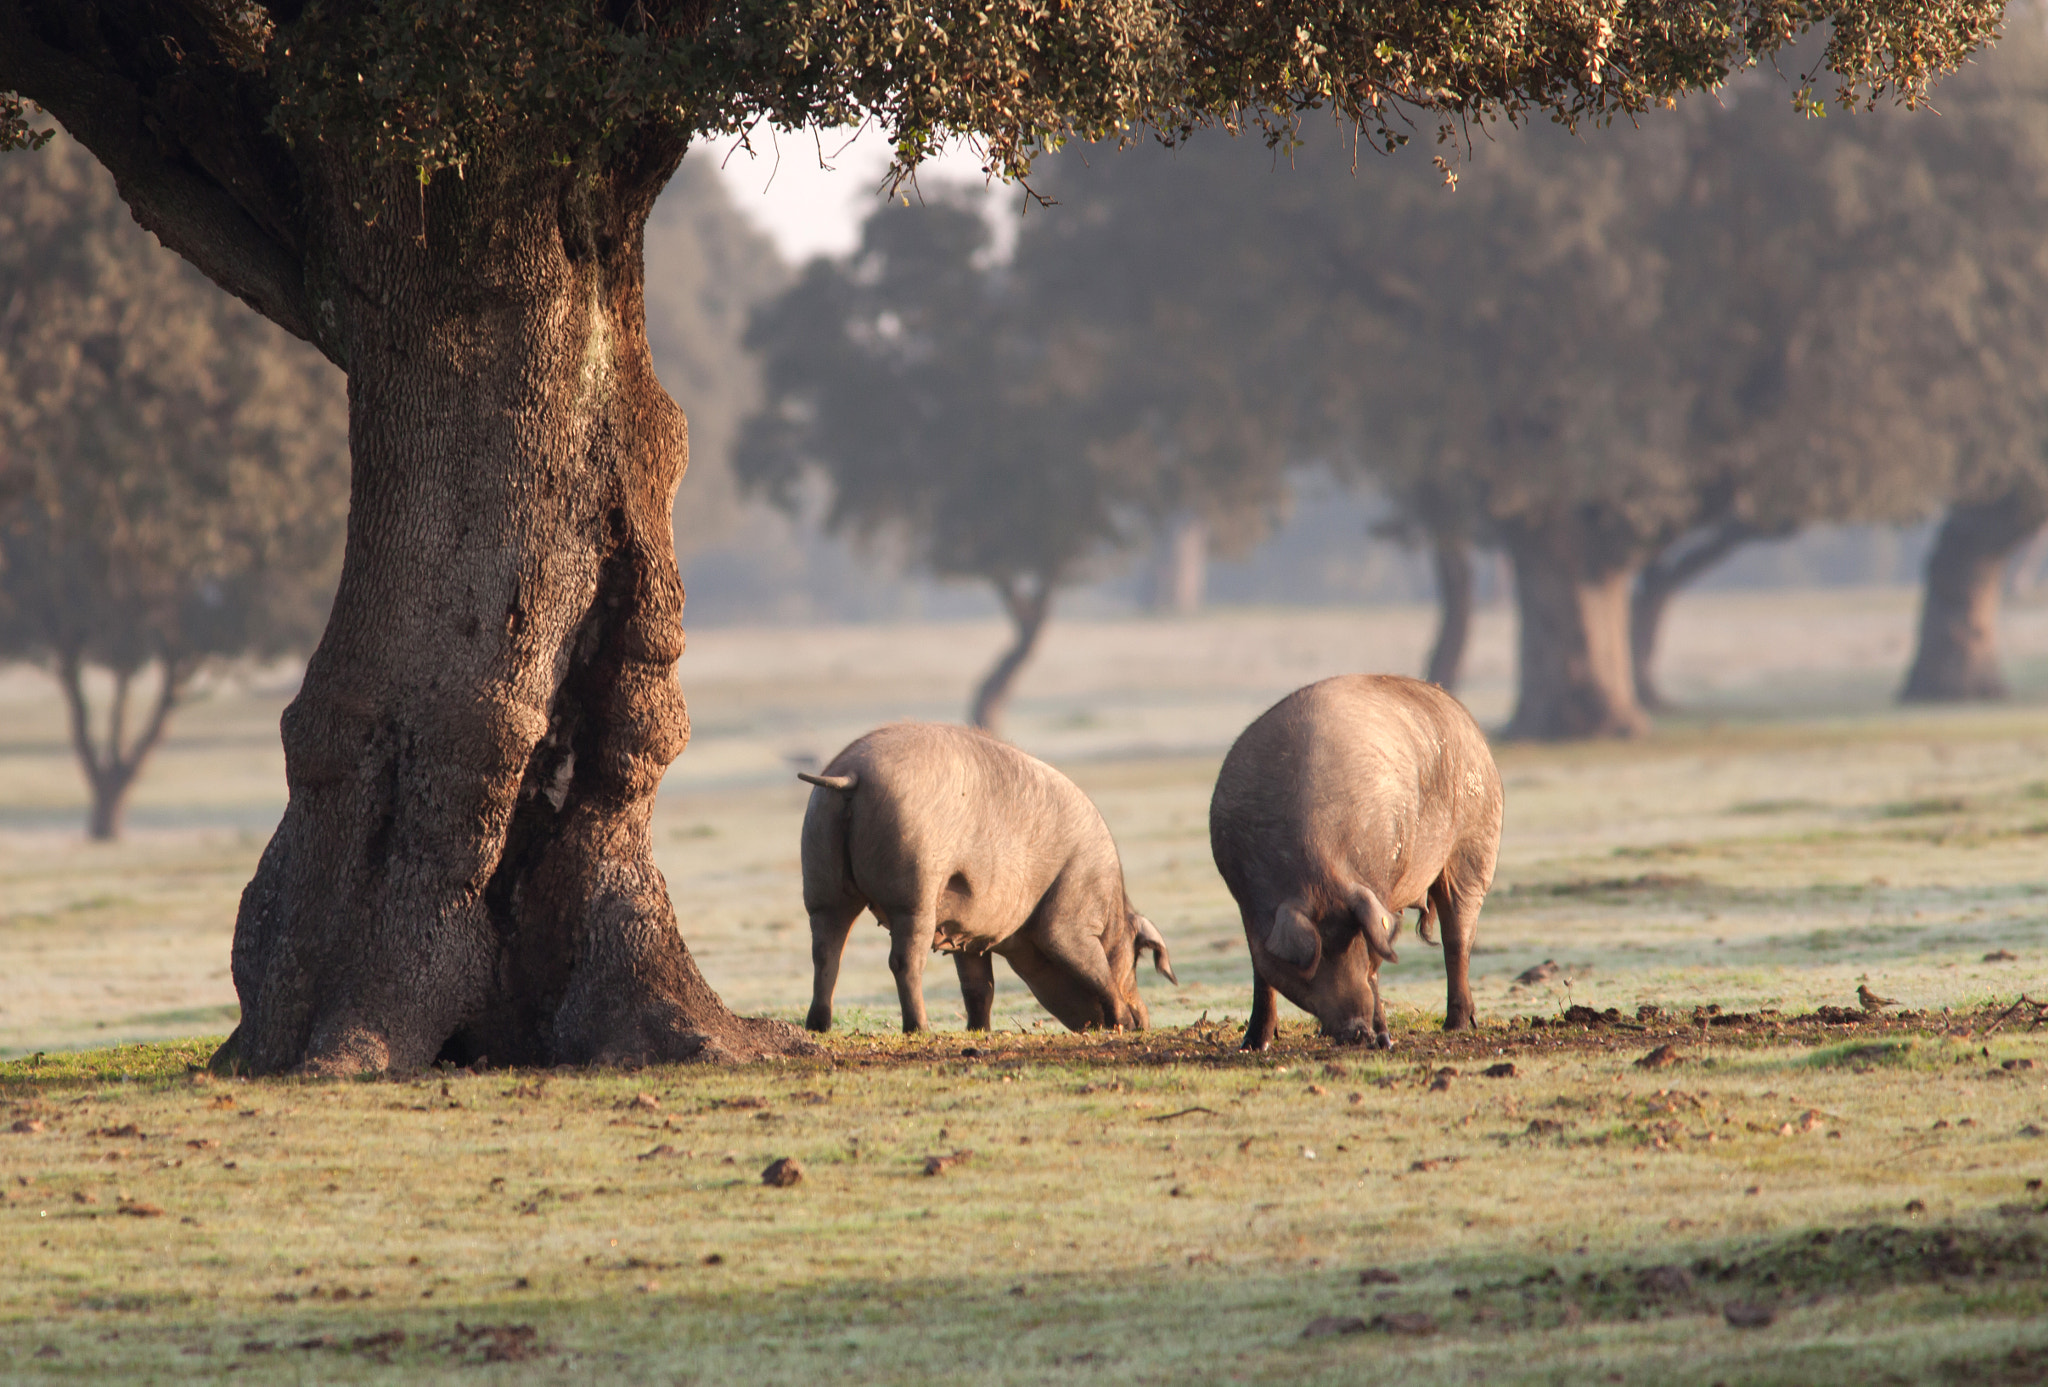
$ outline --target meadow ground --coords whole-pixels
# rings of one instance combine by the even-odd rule
[[[1670,631],[1667,684],[1692,710],[1631,746],[1501,748],[1510,816],[1474,978],[1486,1029],[1440,1038],[1441,965],[1412,937],[1388,975],[1400,1046],[1391,1056],[1326,1048],[1298,1017],[1265,1057],[1234,1052],[1248,994],[1243,935],[1206,852],[1206,792],[1230,735],[1287,688],[1342,668],[1411,667],[1428,635],[1424,612],[1258,612],[1057,627],[1019,698],[1012,735],[1074,774],[1118,832],[1134,898],[1168,936],[1182,985],[1143,980],[1157,1029],[1141,1037],[1064,1037],[1000,969],[997,1037],[963,1036],[949,969],[927,974],[937,1036],[896,1038],[882,931],[861,926],[842,976],[842,1030],[821,1060],[728,1070],[434,1076],[382,1083],[209,1082],[188,1073],[235,1016],[225,965],[235,897],[282,802],[275,725],[286,681],[227,684],[185,713],[117,847],[86,846],[56,703],[32,673],[0,673],[0,1057],[0,1353],[7,1380],[186,1379],[778,1382],[1338,1382],[1391,1371],[1413,1381],[1696,1382],[2042,1381],[2047,1367],[2048,1143],[2048,1034],[2018,995],[2048,996],[2048,611],[2017,612],[2009,631],[2019,699],[1996,710],[1897,711],[1886,702],[1910,636],[1909,594],[1855,593],[1687,598]],[[683,667],[698,732],[656,811],[661,856],[687,937],[713,982],[740,1008],[799,1017],[809,983],[794,847],[804,796],[789,772],[889,716],[954,716],[999,630],[967,627],[698,632]],[[1506,714],[1507,621],[1483,620],[1468,697],[1485,722]],[[1853,1000],[1862,981],[1918,1015],[1851,1025],[1789,1019]],[[803,1163],[801,1184],[767,1188],[758,1172],[782,1155]],[[1578,1005],[1619,1023],[1529,1027]],[[1667,1043],[1681,1059],[1655,1069],[1634,1062]],[[1540,984],[1513,980],[1544,959],[1561,966]]]

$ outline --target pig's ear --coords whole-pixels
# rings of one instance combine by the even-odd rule
[[[1171,966],[1165,942],[1162,935],[1148,918],[1140,915],[1134,917],[1136,929],[1136,946],[1139,952],[1150,951],[1157,971],[1177,986],[1177,979]]]
[[[1370,888],[1361,884],[1355,888],[1350,901],[1350,911],[1362,930],[1370,952],[1378,959],[1390,962],[1399,961],[1392,942],[1402,923],[1403,916],[1389,911],[1381,900]]]
[[[1313,922],[1290,902],[1278,908],[1266,939],[1266,950],[1277,959],[1307,973],[1313,973],[1319,963],[1322,947],[1320,934]]]

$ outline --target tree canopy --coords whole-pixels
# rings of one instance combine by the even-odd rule
[[[346,205],[309,207],[293,163],[325,152],[424,181],[504,157],[571,166],[637,165],[704,135],[743,135],[756,127],[880,123],[895,143],[902,172],[955,136],[974,140],[994,174],[1026,176],[1035,155],[1068,142],[1154,132],[1175,141],[1206,125],[1256,128],[1284,143],[1304,111],[1327,110],[1389,149],[1434,123],[1440,140],[1489,121],[1544,113],[1570,124],[1636,115],[1686,90],[1713,87],[1818,25],[1828,27],[1824,59],[1841,102],[1923,99],[1931,82],[1993,36],[2003,0],[1695,0],[1631,7],[1604,0],[1513,0],[1452,12],[1413,0],[1181,0],[997,0],[935,4],[925,0],[655,0],[589,5],[546,0],[397,0],[359,4],[161,0],[79,5],[60,0],[0,2],[0,94],[0,148],[34,141],[36,103],[60,115],[115,173],[139,217],[223,284],[287,327],[337,353],[302,262],[308,216],[377,215],[403,184],[360,176]]]

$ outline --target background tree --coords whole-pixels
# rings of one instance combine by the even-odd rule
[[[1604,0],[1515,0],[1451,16],[1434,6],[1334,7],[1302,0],[1087,0],[1058,7],[1004,0],[965,20],[950,6],[839,0],[473,5],[418,0],[342,5],[164,0],[0,0],[0,149],[35,128],[21,97],[52,113],[110,169],[139,220],[223,287],[320,350],[350,375],[351,531],[333,615],[283,727],[291,799],[238,915],[234,967],[243,1018],[217,1062],[254,1072],[414,1069],[436,1058],[559,1063],[753,1054],[808,1044],[790,1028],[732,1017],[685,950],[648,841],[653,794],[688,733],[673,667],[683,639],[669,507],[686,457],[682,418],[653,375],[645,333],[643,238],[648,213],[693,137],[758,125],[879,122],[908,165],[956,132],[977,136],[993,170],[1022,174],[1035,151],[1064,140],[1246,120],[1286,127],[1294,111],[1323,106],[1392,142],[1412,110],[1455,123],[1545,111],[1574,121],[1645,109],[1676,90],[1709,86],[1813,24],[1829,24],[1829,65],[1868,95],[1914,94],[1992,35],[1999,0],[1741,0],[1616,9]]]
[[[106,174],[75,143],[60,139],[38,158],[0,162],[0,653],[42,661],[63,685],[72,741],[91,793],[89,835],[103,841],[117,836],[127,795],[194,677],[209,660],[309,650],[318,634],[339,567],[347,490],[345,417],[340,379],[319,356],[221,295],[134,226]],[[97,721],[88,702],[87,669],[97,666],[110,675],[111,701]],[[131,725],[131,699],[154,676],[146,706]]]
[[[2048,37],[2039,5],[2015,6],[2007,41],[1960,77],[1941,119],[1925,130],[1898,120],[1873,121],[1828,171],[1842,230],[1866,243],[1873,270],[1844,320],[1880,343],[1895,398],[1915,417],[1922,466],[1944,472],[1946,512],[1927,560],[1916,651],[1899,695],[1908,702],[2000,698],[2008,691],[1998,660],[1997,619],[2008,561],[2048,520],[2048,261],[2040,230],[2048,221]]]
[[[670,395],[692,402],[688,422],[689,463],[673,516],[678,554],[685,556],[715,547],[741,523],[739,486],[732,465],[742,422],[757,407],[761,392],[759,361],[743,344],[753,309],[787,288],[791,273],[765,235],[744,219],[721,184],[712,162],[688,160],[677,170],[650,216],[646,232],[647,332],[654,366]]]
[[[1118,478],[1118,491],[1152,532],[1155,560],[1153,605],[1185,613],[1200,605],[1209,554],[1239,555],[1265,536],[1285,504],[1288,470],[1313,448],[1304,354],[1311,349],[1288,235],[1242,235],[1249,208],[1231,203],[1233,188],[1210,180],[1247,155],[1270,167],[1271,156],[1246,144],[1191,158],[1158,148],[1122,153],[1107,145],[1075,147],[1042,164],[1033,187],[1056,206],[1025,216],[1015,249],[1013,278],[1035,317],[1053,324],[1066,349],[1084,351],[1090,383],[1085,426]]]
[[[885,207],[866,220],[860,250],[849,264],[815,260],[794,288],[759,312],[747,342],[761,354],[769,397],[745,430],[737,462],[742,484],[795,511],[808,473],[822,474],[832,490],[825,526],[873,542],[891,540],[916,563],[943,578],[974,578],[992,584],[1015,636],[975,693],[968,716],[976,726],[996,729],[1019,671],[1037,645],[1058,588],[1077,579],[1090,559],[1123,540],[1115,473],[1079,426],[1100,357],[1074,336],[1054,339],[1030,310],[1030,293],[1005,272],[980,266],[991,240],[985,220],[969,207],[941,202],[917,208]]]

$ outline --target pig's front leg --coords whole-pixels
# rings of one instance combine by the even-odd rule
[[[953,956],[961,987],[967,1020],[967,1028],[972,1031],[986,1031],[990,1029],[995,988],[992,954],[961,951]]]
[[[1241,1048],[1246,1050],[1263,1051],[1269,1048],[1274,1035],[1277,1021],[1274,987],[1255,971],[1251,1012]]]

